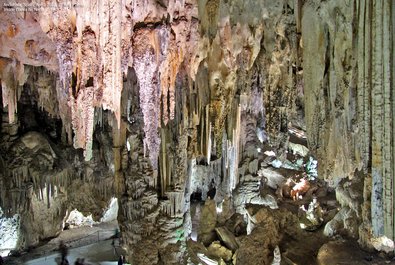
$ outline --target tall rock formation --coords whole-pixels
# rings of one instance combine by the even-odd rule
[[[351,179],[366,178],[368,188],[371,184],[371,195],[364,199],[371,200],[370,209],[358,209],[357,216],[366,215],[363,219],[372,221],[372,227],[365,223],[362,229],[376,237],[383,235],[393,239],[394,235],[394,201],[393,186],[395,165],[394,160],[394,48],[394,4],[389,1],[345,1],[341,3],[316,1],[307,1],[303,6],[302,31],[304,53],[303,57],[306,121],[309,146],[318,156],[320,163],[320,173],[332,186],[338,186],[340,181],[345,178]]]
[[[56,234],[66,209],[74,204],[62,196],[76,197],[75,192],[86,192],[85,202],[97,196],[100,202],[96,207],[83,209],[100,215],[100,207],[113,193],[119,198],[120,208],[118,217],[129,255],[136,264],[179,263],[187,259],[185,239],[190,233],[190,195],[200,190],[206,199],[210,187],[216,191],[214,200],[218,203],[234,194],[234,190],[249,192],[262,162],[260,151],[266,141],[281,160],[285,160],[291,126],[306,131],[308,147],[319,160],[319,176],[336,188],[338,201],[357,215],[361,242],[369,246],[371,237],[384,236],[394,239],[393,183],[395,166],[394,41],[395,4],[385,0],[350,0],[342,1],[300,0],[264,1],[244,0],[194,0],[95,1],[32,1],[2,3],[0,14],[0,75],[3,106],[1,144],[2,154],[12,151],[12,157],[0,157],[2,183],[13,191],[1,190],[0,206],[10,209],[10,213],[25,212],[26,228],[30,225],[35,210],[24,203],[32,200],[25,191],[32,189],[32,196],[47,200],[56,227],[44,235],[49,237]],[[42,167],[30,159],[24,160],[24,140],[32,130],[41,131],[35,142],[44,137],[54,154],[39,151],[46,159]],[[60,192],[59,203],[51,204],[52,189]],[[31,114],[42,117],[36,123],[28,121]],[[37,244],[37,236],[21,245]]]

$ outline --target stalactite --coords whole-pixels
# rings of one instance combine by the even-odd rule
[[[394,237],[394,223],[393,206],[392,202],[393,198],[393,166],[391,159],[391,128],[388,122],[391,118],[391,51],[390,34],[385,34],[391,31],[390,3],[387,1],[378,1],[373,5],[372,16],[372,38],[373,42],[372,61],[372,89],[371,93],[372,105],[372,177],[373,181],[372,198],[372,216],[376,216],[373,220],[373,229],[375,236],[387,235],[390,239]]]
[[[167,161],[168,155],[168,151],[166,147],[167,145],[165,129],[161,127],[160,131],[161,137],[161,148],[160,152],[159,163],[161,175],[161,186],[160,188],[162,197],[165,194],[168,182],[168,176],[169,172],[168,167],[168,159]]]
[[[0,78],[2,90],[2,103],[4,108],[8,106],[9,123],[15,123],[16,119],[15,115],[17,111],[17,102],[20,96],[20,88],[26,81],[27,75],[26,77],[24,65],[15,58],[15,54],[12,59],[8,59],[0,58]]]
[[[229,189],[229,193],[230,192],[234,189],[235,189],[239,181],[239,174],[238,170],[239,160],[239,155],[240,137],[241,131],[240,133],[241,125],[241,109],[240,104],[237,104],[236,111],[236,119],[233,131],[232,138],[232,139],[229,152],[230,152],[228,159],[229,169],[229,179],[230,177],[229,184],[230,182]]]
[[[122,194],[124,191],[124,180],[122,168],[122,160],[123,158],[122,153],[125,145],[126,137],[126,124],[122,120],[120,126],[116,126],[117,122],[116,119],[113,123],[112,131],[113,145],[114,164],[115,180],[114,182],[115,190],[118,194]]]
[[[57,95],[60,107],[61,117],[69,137],[71,137],[71,123],[75,136],[74,143],[76,148],[84,148],[86,159],[89,160],[91,155],[93,126],[92,122],[93,108],[98,107],[114,111],[119,127],[121,122],[121,104],[122,80],[123,74],[127,69],[129,58],[131,28],[127,2],[108,0],[97,3],[85,0],[77,6],[78,12],[71,6],[63,6],[59,8],[48,8],[49,3],[43,6],[43,12],[39,13],[42,18],[40,22],[43,29],[56,44],[56,51],[59,62],[59,75],[61,85],[57,86]],[[77,105],[80,97],[84,98],[87,109],[83,114],[79,116]]]
[[[78,132],[75,136],[74,141],[74,148],[84,148],[84,155],[86,160],[90,160],[92,155],[92,140],[94,125],[94,107],[92,103],[94,99],[94,92],[92,86],[79,92],[77,99],[76,99],[68,103],[71,105],[73,131]]]
[[[58,58],[59,66],[59,81],[56,82],[56,87],[57,97],[59,104],[59,110],[60,116],[63,122],[63,125],[67,134],[67,142],[72,144],[72,117],[70,107],[68,106],[68,102],[72,93],[71,82],[72,80],[73,66],[76,61],[75,55],[76,53],[75,47],[73,44],[73,32],[74,30],[72,26],[68,21],[68,12],[67,8],[58,9],[48,8],[48,6],[43,6],[43,10],[42,17],[48,19],[42,19],[40,22],[43,29],[56,45],[56,54]],[[48,25],[48,21],[52,21],[52,16],[55,16],[59,19],[56,28],[52,25]],[[51,3],[47,3],[47,5],[51,5]]]
[[[163,106],[162,113],[162,118],[165,125],[167,125],[168,121],[174,119],[175,103],[175,85],[176,77],[178,73],[181,63],[183,62],[184,56],[182,48],[174,47],[170,47],[175,50],[166,51],[166,58],[161,65],[160,73],[161,79],[162,105]],[[170,105],[168,106],[167,101]]]
[[[166,192],[167,197],[168,195],[168,200],[164,201],[161,206],[163,212],[167,215],[172,217],[181,216],[183,215],[183,210],[182,212],[183,207],[184,197],[183,191],[179,192]]]
[[[50,208],[51,204],[50,205],[51,195],[51,184],[49,179],[47,177],[46,183],[46,187],[45,185],[46,190],[47,202],[47,208]]]
[[[101,21],[109,21],[109,24],[104,24],[104,28],[100,30],[105,32],[101,36],[101,40],[103,52],[103,102],[102,100],[103,109],[109,109],[113,111],[118,123],[118,127],[120,127],[121,119],[121,94],[123,86],[122,81],[122,76],[121,59],[123,55],[121,54],[122,28],[122,19],[123,1],[110,0],[102,7],[104,12],[101,15]]]
[[[136,43],[140,43],[141,46],[134,48],[134,59],[133,63],[139,83],[140,89],[140,104],[144,119],[144,131],[145,135],[144,144],[145,151],[148,146],[150,160],[154,170],[156,170],[158,166],[157,160],[160,148],[160,138],[158,134],[159,122],[159,106],[160,98],[157,80],[157,59],[153,47],[146,47],[150,42],[150,36],[144,35],[142,34],[152,34],[150,33],[141,33],[141,36],[137,35],[136,37]],[[143,49],[140,51],[136,49]]]
[[[48,113],[50,117],[57,118],[59,117],[59,112],[57,94],[55,86],[56,82],[57,74],[49,71],[42,67],[24,67],[31,73],[30,77],[27,81],[28,85],[30,86],[32,90],[36,92],[38,97],[37,102],[39,109],[44,110]]]

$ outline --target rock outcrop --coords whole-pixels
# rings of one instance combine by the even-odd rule
[[[395,19],[395,6],[386,0],[336,1],[309,0],[255,1],[186,0],[104,1],[32,1],[24,0],[4,4],[0,13],[0,60],[1,108],[0,205],[8,216],[20,212],[24,239],[20,246],[29,246],[58,233],[67,209],[76,208],[99,219],[111,196],[116,196],[120,204],[118,219],[129,258],[137,264],[178,264],[188,259],[187,239],[191,230],[190,202],[192,194],[201,194],[203,201],[210,197],[212,217],[200,237],[210,235],[204,242],[208,247],[216,236],[214,220],[225,226],[234,209],[240,214],[247,215],[246,204],[269,205],[273,210],[279,207],[275,191],[289,175],[302,173],[313,159],[308,154],[318,159],[318,172],[307,177],[323,179],[336,190],[338,200],[343,208],[326,228],[328,236],[339,232],[359,239],[362,245],[372,248],[372,239],[384,236],[394,240],[393,178],[395,169],[394,123],[394,47],[393,26]],[[248,254],[258,255],[256,262],[268,263],[280,241],[278,222],[271,217],[254,231],[249,223],[245,246],[238,249],[237,262],[242,264]],[[270,242],[262,241],[263,253],[251,253],[246,246],[254,244],[259,229],[274,233]],[[219,249],[222,254],[217,257],[229,261],[228,251],[215,243],[210,250]],[[226,201],[226,214],[216,216],[217,207]],[[244,231],[244,224],[227,230]],[[38,211],[43,211],[42,219],[37,219]],[[233,252],[235,246],[226,245]]]
[[[363,178],[368,174],[372,174],[372,179],[366,177],[365,181],[372,181],[371,202],[372,228],[373,235],[387,235],[393,238],[393,221],[392,190],[394,170],[394,121],[393,86],[394,66],[393,60],[394,48],[393,34],[394,8],[389,1],[353,1],[337,2],[307,1],[303,6],[302,29],[303,51],[303,66],[306,124],[309,148],[317,155],[320,162],[319,172],[332,186],[338,186],[342,178]]]

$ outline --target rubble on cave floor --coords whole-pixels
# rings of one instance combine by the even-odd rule
[[[205,220],[205,224],[201,231],[201,235],[196,242],[192,240],[188,241],[189,264],[299,264],[308,265],[323,264],[395,264],[394,260],[384,254],[367,252],[361,249],[355,240],[339,236],[332,238],[326,237],[323,232],[325,224],[330,217],[324,215],[323,223],[310,231],[301,229],[302,218],[289,205],[295,205],[296,201],[288,201],[280,205],[279,209],[271,209],[267,206],[247,204],[246,209],[249,220],[245,221],[241,214],[236,213],[229,219],[224,222],[220,222],[218,217],[215,227],[206,223],[215,223],[214,216],[215,204],[214,200],[209,200],[202,209],[200,219]],[[206,218],[206,214],[211,218]]]
[[[255,174],[250,171],[242,178],[242,182],[236,189],[232,198],[236,213],[217,211],[219,203],[214,200],[207,199],[205,203],[193,206],[199,208],[200,222],[194,230],[198,240],[188,241],[188,264],[301,264],[305,265],[326,264],[395,264],[387,254],[375,252],[366,252],[360,248],[355,240],[342,233],[342,227],[330,227],[338,230],[335,237],[328,237],[324,232],[326,226],[336,215],[341,207],[336,198],[335,190],[329,187],[324,180],[317,178],[315,160],[310,156],[303,156],[291,154],[287,157],[289,164],[299,165],[298,169],[288,167],[284,162],[277,168],[272,165],[276,158],[266,147],[264,154],[257,159],[260,167]],[[194,225],[198,218],[194,210]],[[296,163],[297,159],[302,159],[302,163]]]

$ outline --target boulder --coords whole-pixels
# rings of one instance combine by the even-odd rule
[[[393,253],[394,251],[394,243],[392,240],[385,236],[380,236],[382,237],[376,237],[372,238],[372,244],[374,248],[378,251],[382,251],[386,253]]]
[[[268,186],[273,189],[277,189],[284,181],[285,180],[284,176],[279,173],[273,169],[267,168],[262,168],[258,171],[258,175],[261,177],[266,177]]]
[[[240,247],[237,252],[236,259],[236,264],[265,264],[269,265],[271,262],[274,249],[279,244],[280,238],[278,231],[274,222],[273,218],[269,218],[263,223],[262,223],[255,228],[250,235],[243,238]]]
[[[325,227],[324,232],[325,235],[330,237],[335,235],[338,234],[351,237],[354,238],[358,238],[358,233],[359,229],[358,224],[358,219],[356,213],[351,209],[347,207],[343,207],[335,216],[332,220],[327,223]]]
[[[218,259],[223,259],[223,260],[228,262],[231,261],[233,255],[232,251],[221,245],[219,241],[213,241],[208,248],[208,251],[210,255],[215,257]]]
[[[299,155],[303,157],[304,157],[308,154],[309,150],[306,146],[303,145],[290,142],[289,142],[288,146],[290,150],[291,150],[294,155]]]
[[[243,215],[242,215],[239,213],[235,213],[226,221],[225,225],[228,231],[229,231],[236,236],[245,235],[246,235],[247,224],[244,219]]]
[[[225,245],[227,247],[233,251],[236,251],[238,247],[239,247],[234,235],[225,227],[219,227],[215,229],[215,230],[217,234],[220,239]]]
[[[214,200],[208,199],[207,199],[201,213],[199,229],[198,234],[198,240],[201,242],[206,246],[210,245],[211,241],[212,243],[216,238],[215,228],[217,223],[217,217],[216,204]]]

